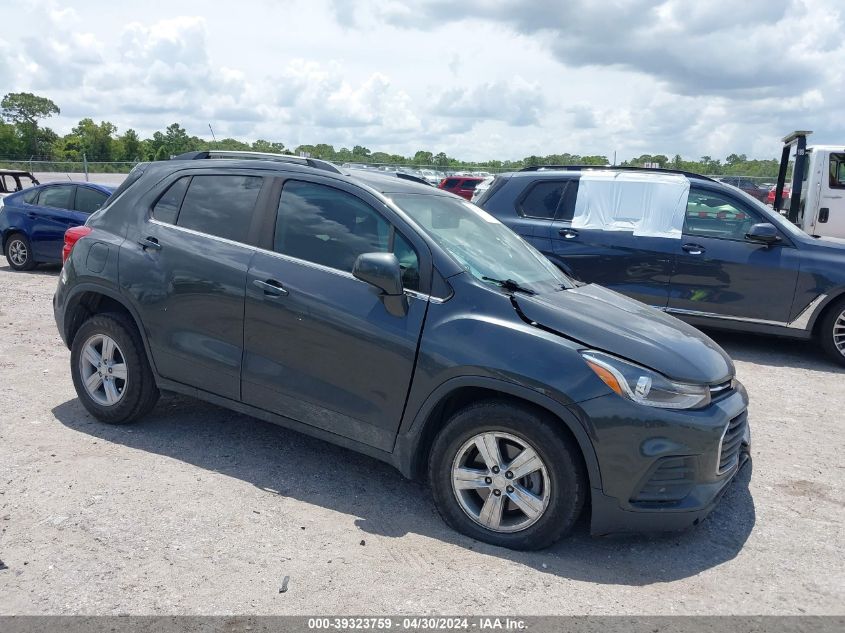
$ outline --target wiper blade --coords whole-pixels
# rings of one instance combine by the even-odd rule
[[[507,290],[514,292],[521,292],[530,295],[535,295],[536,292],[528,288],[521,285],[513,279],[499,279],[483,276],[481,279],[495,283]]]

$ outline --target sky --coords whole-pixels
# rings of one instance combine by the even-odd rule
[[[556,153],[615,155],[620,161],[643,153],[722,158],[731,153],[745,153],[751,158],[779,158],[781,138],[794,129],[815,130],[810,142],[845,144],[845,4],[838,0],[459,0],[227,0],[147,0],[140,2],[3,0],[5,27],[0,33],[0,93],[27,91],[51,98],[62,112],[46,124],[65,134],[83,117],[112,121],[121,132],[131,127],[145,136],[178,121],[190,134],[210,139],[209,123],[218,137],[280,141],[287,146],[322,143],[409,155],[420,149],[470,160],[511,159]]]

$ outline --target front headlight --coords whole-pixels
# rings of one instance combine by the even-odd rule
[[[709,385],[698,385],[675,382],[655,371],[618,358],[602,352],[584,350],[580,353],[592,371],[616,393],[637,403],[654,407],[672,409],[690,409],[703,407],[711,402]]]

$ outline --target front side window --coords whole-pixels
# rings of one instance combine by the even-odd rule
[[[451,197],[422,194],[395,194],[390,197],[394,203],[406,213],[468,272],[486,283],[497,285],[497,281],[513,281],[521,286],[537,292],[548,292],[573,287],[572,282],[546,258],[495,218],[471,203]]]
[[[74,186],[57,186],[55,187],[49,187],[41,191],[38,204],[42,206],[63,209],[70,209],[72,205]]]
[[[274,239],[274,250],[279,253],[350,273],[358,256],[369,252],[394,252],[403,270],[403,281],[406,289],[419,289],[419,260],[412,246],[374,209],[352,194],[325,185],[299,181],[289,181],[284,186],[279,203]]]
[[[845,188],[845,154],[830,154],[830,173],[829,186],[832,188]]]
[[[257,176],[225,175],[200,175],[192,177],[177,217],[176,224],[181,227],[239,242],[247,242],[249,232],[256,203],[264,180]]]
[[[564,193],[567,183],[559,181],[542,181],[534,184],[529,190],[520,203],[520,210],[523,216],[535,218],[550,219],[554,219],[557,210]]]
[[[86,187],[82,186],[77,188],[75,204],[75,210],[88,214],[92,213],[101,207],[108,197],[108,195],[100,191]]]
[[[29,204],[35,204],[36,199],[40,191],[36,189],[31,189],[31,190],[22,195],[23,201]]]
[[[717,193],[701,190],[691,189],[688,200],[683,233],[687,235],[733,240],[745,240],[745,235],[753,224],[759,221],[750,213],[729,199]]]

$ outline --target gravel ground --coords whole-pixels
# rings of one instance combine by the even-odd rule
[[[754,462],[736,480],[716,511],[699,527],[676,535],[590,538],[583,522],[574,535],[542,553],[517,553],[481,544],[452,532],[440,521],[425,487],[406,481],[387,465],[284,429],[186,398],[165,395],[147,421],[128,427],[111,427],[95,422],[77,402],[68,371],[69,354],[56,333],[51,307],[57,268],[13,274],[2,260],[0,274],[0,552],[0,614],[355,614],[438,613],[586,614],[845,614],[844,533],[843,372],[808,345],[772,339],[719,334],[714,337],[732,354],[750,394]],[[278,591],[285,575],[290,577],[288,591]]]

